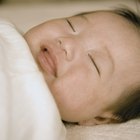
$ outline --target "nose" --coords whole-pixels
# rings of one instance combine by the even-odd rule
[[[59,38],[58,39],[58,44],[61,49],[65,52],[66,58],[68,61],[72,61],[74,58],[76,51],[75,53],[76,49],[75,45],[76,47],[76,41],[75,43],[74,39],[67,37],[61,37]]]

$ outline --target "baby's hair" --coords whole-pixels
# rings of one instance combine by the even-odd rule
[[[140,16],[137,14],[132,10],[125,8],[117,8],[119,9],[115,9],[113,12],[123,17],[129,21],[137,27],[140,28]]]
[[[113,114],[115,115],[118,120],[118,122],[125,122],[131,119],[138,118],[140,118],[140,83],[138,87],[136,88],[138,89],[131,90],[131,92],[125,94],[127,95],[123,97],[119,97],[121,98],[117,101],[118,102],[114,104],[112,109],[114,110]],[[134,24],[138,29],[139,31],[140,27],[140,16],[133,11],[128,9],[122,8],[118,9],[115,9],[114,12],[119,15],[120,15],[126,19],[130,22]],[[139,50],[140,52],[140,47]]]
[[[112,108],[114,111],[113,110],[113,115],[114,115],[118,122],[125,122],[132,119],[139,118],[140,116],[140,89],[137,89],[133,91],[129,94],[127,94],[124,98],[122,94],[122,98],[120,97],[119,101],[115,104],[114,105]]]

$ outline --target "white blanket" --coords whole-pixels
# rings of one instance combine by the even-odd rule
[[[57,107],[41,73],[38,68],[30,52],[29,48],[27,44],[23,38],[11,23],[1,20],[0,21],[0,140],[64,140],[66,132],[63,124],[62,124],[60,116]]]

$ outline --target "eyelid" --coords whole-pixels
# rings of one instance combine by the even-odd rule
[[[67,19],[66,20],[67,22],[71,28],[73,32],[76,32],[71,22]]]
[[[100,71],[92,56],[89,54],[88,55],[90,59],[94,65],[100,77]]]

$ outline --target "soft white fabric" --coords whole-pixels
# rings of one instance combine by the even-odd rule
[[[140,119],[136,119],[125,123],[117,124],[107,124],[105,125],[89,126],[90,127],[86,126],[87,127],[83,126],[71,125],[67,125],[67,140],[140,140]]]
[[[33,59],[28,46],[24,39],[18,32],[13,25],[6,21],[0,20],[0,140],[64,140],[66,132],[63,124],[62,124],[58,110],[53,98],[46,84],[44,79],[37,66]]]

